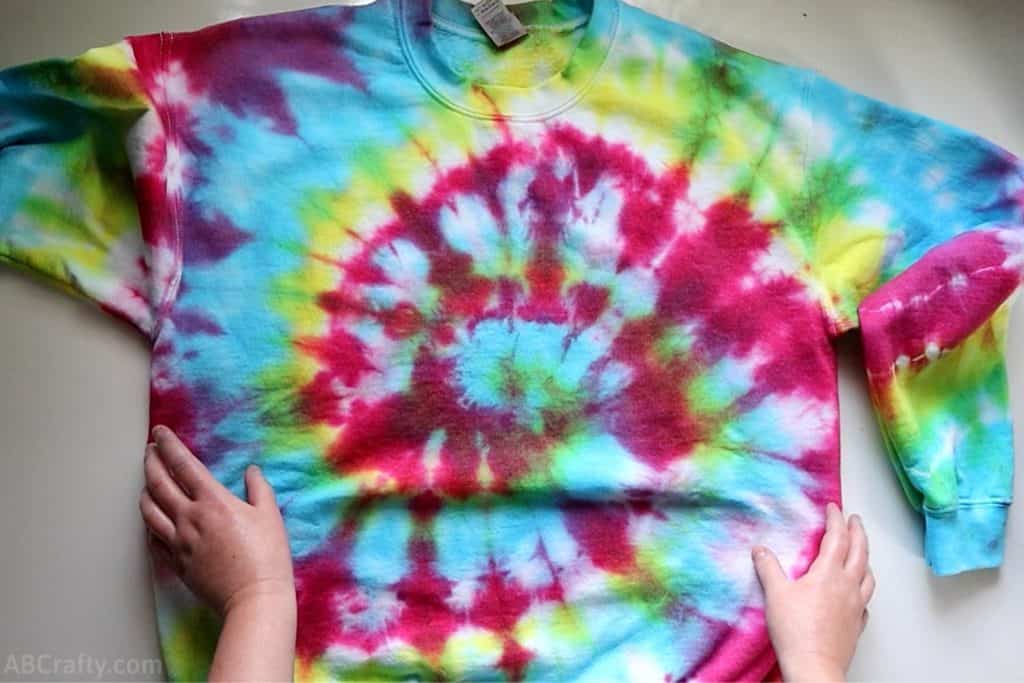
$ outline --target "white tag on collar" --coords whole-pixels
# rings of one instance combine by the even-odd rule
[[[501,0],[481,0],[472,7],[471,12],[481,27],[490,38],[496,47],[501,47],[527,35],[527,31],[516,15],[507,8]]]

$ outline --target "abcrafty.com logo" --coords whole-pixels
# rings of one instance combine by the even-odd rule
[[[5,658],[3,670],[4,677],[13,676],[24,678],[36,676],[43,677],[67,677],[79,680],[107,680],[120,677],[130,677],[136,679],[142,677],[159,677],[162,673],[162,663],[161,659],[98,657],[84,653],[72,657],[56,655],[51,653],[11,653]]]

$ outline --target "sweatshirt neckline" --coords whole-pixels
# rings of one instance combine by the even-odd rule
[[[524,86],[470,81],[452,69],[439,50],[431,34],[436,27],[446,31],[449,25],[432,11],[435,2],[447,2],[449,7],[462,5],[462,0],[396,0],[396,21],[403,54],[410,68],[425,89],[442,104],[455,111],[474,118],[531,121],[544,120],[567,110],[581,99],[598,74],[612,48],[619,26],[620,0],[581,0],[589,15],[581,25],[582,35],[563,68],[542,81]],[[464,35],[475,32],[480,40],[489,41],[485,33],[475,26],[463,24],[458,32]],[[556,31],[567,27],[551,26]],[[505,49],[517,49],[515,45]]]

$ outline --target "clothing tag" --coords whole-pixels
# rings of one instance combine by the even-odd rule
[[[528,34],[516,15],[511,12],[500,0],[482,0],[472,7],[471,12],[477,21],[490,38],[496,47],[501,47]]]

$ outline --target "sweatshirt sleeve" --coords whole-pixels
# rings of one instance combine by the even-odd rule
[[[1024,257],[1024,164],[1010,152],[970,132],[853,92],[820,75],[807,72],[804,92],[810,120],[804,154],[806,188],[801,215],[829,326],[834,334],[860,327],[870,395],[886,447],[908,500],[924,516],[924,557],[936,575],[1001,565],[1007,508],[1011,501],[1014,450],[1005,361],[1008,316],[1020,287]]]
[[[107,313],[128,321],[146,335],[154,334],[161,305],[174,279],[177,245],[164,179],[164,133],[167,121],[158,113],[154,96],[158,89],[162,35],[155,34],[123,40],[67,59],[49,59],[0,70],[0,261],[41,277],[62,290],[92,302]]]

